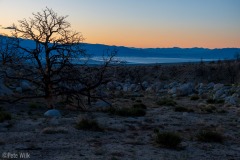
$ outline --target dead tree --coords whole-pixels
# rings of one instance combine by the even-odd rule
[[[33,13],[33,17],[28,19],[24,19],[19,21],[19,25],[13,25],[15,38],[20,39],[30,39],[33,43],[28,44],[27,46],[20,42],[18,47],[23,53],[23,55],[27,63],[21,66],[16,66],[15,69],[20,69],[16,71],[19,75],[6,73],[7,77],[10,78],[22,80],[26,80],[36,85],[40,91],[38,94],[31,96],[21,98],[45,98],[48,103],[48,107],[52,106],[51,102],[53,98],[56,94],[56,90],[58,90],[59,84],[62,80],[62,76],[59,76],[63,71],[69,69],[72,64],[73,58],[80,58],[85,56],[85,52],[82,48],[81,44],[83,40],[82,35],[78,32],[70,30],[71,28],[70,23],[66,21],[67,16],[60,16],[51,9],[47,8],[41,12]]]
[[[19,53],[19,51],[18,46],[17,48],[19,42],[18,39],[2,34],[1,36],[0,34],[0,61],[2,65],[5,65],[9,63],[11,64],[14,63],[18,63],[20,58],[18,53]]]
[[[112,80],[112,76],[113,76],[110,71],[112,66],[116,63],[113,59],[116,55],[118,51],[117,50],[113,50],[111,51],[107,50],[107,55],[106,53],[103,57],[103,63],[104,64],[95,66],[87,65],[83,65],[85,66],[77,65],[71,67],[74,67],[70,69],[74,72],[72,72],[64,73],[62,77],[63,81],[63,83],[62,87],[60,91],[61,92],[69,98],[71,99],[75,98],[78,102],[78,107],[81,107],[80,104],[82,105],[84,104],[80,103],[82,101],[82,97],[87,97],[87,104],[91,106],[91,99],[100,99],[108,103],[105,96],[100,93],[98,93],[97,89],[101,86],[107,83]]]

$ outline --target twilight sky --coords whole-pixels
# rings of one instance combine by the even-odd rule
[[[85,43],[96,43],[112,45],[147,48],[152,47],[158,47],[162,48],[169,47],[178,47],[189,48],[193,47],[216,48],[235,47],[240,48],[240,0],[0,0],[0,24],[3,28],[9,26],[18,21],[32,16],[31,14],[40,11],[46,7],[51,8],[60,15],[70,15],[67,19],[72,25],[72,28],[82,33],[85,38]],[[6,30],[0,28],[0,33],[6,33]]]

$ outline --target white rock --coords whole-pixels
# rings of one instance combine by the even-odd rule
[[[3,80],[4,79],[0,79],[0,96],[8,95],[12,95],[13,94],[12,90],[11,90],[7,87],[4,85]]]
[[[17,87],[15,90],[17,91],[15,92],[22,93],[22,88],[21,87]]]
[[[214,85],[214,89],[215,91],[219,90],[224,87],[224,85],[219,83]]]
[[[57,118],[61,117],[61,113],[57,110],[56,109],[52,109],[47,111],[44,113],[44,116],[52,118]]]
[[[111,107],[111,104],[108,103],[103,101],[98,101],[95,103],[95,107],[102,108],[106,108]]]
[[[177,93],[176,91],[177,96],[185,96],[189,95],[193,93],[194,87],[192,83],[186,83],[177,88]]]
[[[20,85],[22,89],[22,91],[32,90],[33,88],[28,81],[22,81]]]

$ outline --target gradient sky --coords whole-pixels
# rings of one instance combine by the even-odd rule
[[[235,47],[240,48],[240,0],[0,0],[0,24],[3,28],[9,26],[24,18],[31,17],[33,12],[38,12],[47,7],[51,8],[60,15],[69,15],[68,20],[72,25],[73,30],[77,30],[83,34],[86,43],[96,43],[112,45],[147,48],[151,47],[153,48],[158,47],[162,48],[169,47],[178,47],[189,48],[193,47],[216,48]],[[7,31],[3,29],[0,29],[0,34]]]

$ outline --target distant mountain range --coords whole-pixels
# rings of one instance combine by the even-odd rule
[[[83,49],[86,49],[87,54],[91,54],[92,56],[94,61],[97,61],[101,59],[102,55],[107,53],[107,50],[111,51],[115,49],[119,51],[116,57],[117,59],[125,61],[131,63],[162,63],[183,62],[194,62],[199,61],[202,59],[206,61],[232,59],[234,59],[237,52],[238,53],[240,54],[240,48],[224,48],[218,49],[196,48],[180,48],[176,47],[172,48],[136,48],[120,46],[112,46],[101,44],[93,44],[83,43],[82,45]],[[20,42],[26,47],[31,48],[31,46],[34,46],[34,42],[31,40],[24,40]]]
[[[89,53],[96,56],[101,56],[107,49],[111,50],[116,49],[118,50],[118,57],[152,57],[173,58],[181,58],[210,59],[233,59],[236,53],[240,53],[240,48],[225,48],[217,49],[197,48],[180,48],[176,47],[172,48],[133,48],[121,46],[111,46],[100,44],[84,44],[83,46],[87,51]]]

